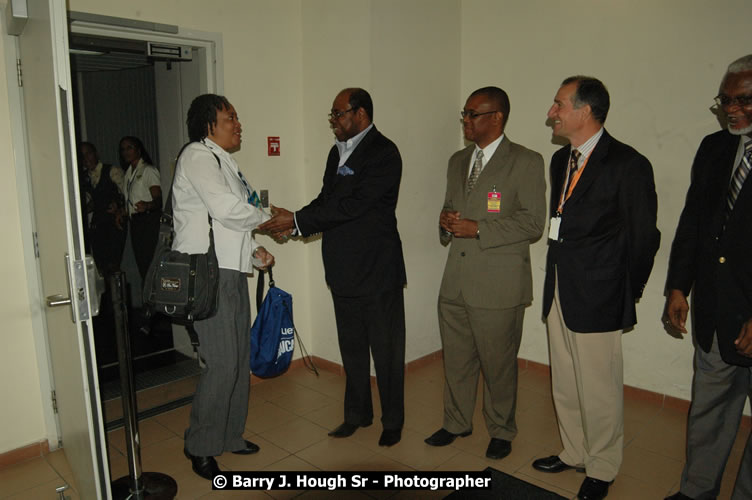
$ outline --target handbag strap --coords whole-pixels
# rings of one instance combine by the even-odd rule
[[[264,276],[265,272],[269,272],[269,288],[275,287],[271,266],[266,271],[260,269],[259,272],[256,290],[256,298],[257,314],[259,310],[260,311],[264,296]]]
[[[165,208],[162,212],[160,220],[160,231],[159,236],[162,241],[171,243],[174,230],[174,222],[172,202],[172,197],[175,178],[173,174],[169,193],[167,199]],[[214,249],[213,225],[211,215],[207,212],[209,228],[210,249]],[[212,151],[209,147],[204,144],[209,151],[215,157],[219,169],[221,170],[221,161],[217,154]],[[176,158],[176,165],[184,150],[194,142],[189,142],[182,147]]]
[[[162,212],[160,219],[160,224],[159,239],[166,245],[171,247],[174,235],[174,222],[172,202],[172,196],[175,179],[175,175],[173,175],[165,208]],[[191,343],[195,350],[200,343],[199,339],[192,320],[188,320],[185,324]],[[212,217],[207,212],[209,227],[209,247],[206,253],[215,253],[214,243]],[[191,276],[189,280],[189,296],[193,298],[195,286],[195,276]],[[182,147],[176,158],[176,164],[186,147],[193,142],[189,142]],[[221,171],[221,163],[219,157],[207,147],[216,160],[219,168]],[[195,268],[197,256],[192,255],[191,266]]]

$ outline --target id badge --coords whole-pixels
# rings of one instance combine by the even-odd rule
[[[559,232],[561,221],[561,216],[557,216],[550,219],[549,233],[548,237],[552,240],[559,240]]]
[[[487,212],[492,213],[500,213],[500,193],[495,191],[491,191],[493,192],[488,192],[487,205]]]

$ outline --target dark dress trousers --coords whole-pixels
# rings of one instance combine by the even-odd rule
[[[605,131],[594,149],[576,186],[566,203],[557,241],[549,240],[543,302],[543,316],[547,317],[553,301],[555,286],[558,286],[564,320],[570,330],[583,333],[615,331],[630,327],[637,323],[635,301],[640,298],[651,271],[660,240],[660,233],[656,226],[657,203],[651,163],[633,148],[614,139]],[[571,149],[569,145],[554,153],[551,163],[551,216],[555,216],[566,173]]]
[[[696,343],[694,364],[695,368],[687,433],[687,456],[679,491],[692,498],[715,498],[719,494],[721,482],[730,452],[735,442],[745,404],[752,388],[752,360],[737,353],[733,343],[739,334],[743,323],[752,318],[752,186],[748,175],[730,214],[725,207],[740,139],[724,130],[705,137],[694,159],[691,183],[672,246],[666,288],[681,290],[686,296],[692,293],[693,333]],[[752,437],[747,442],[732,495],[733,499],[752,498]]]
[[[116,226],[116,215],[111,211],[114,203],[119,210],[123,207],[124,203],[123,195],[110,177],[112,166],[104,164],[102,168],[99,182],[93,187],[87,174],[82,175],[82,189],[91,196],[91,221],[85,232],[94,259],[98,269],[103,275],[107,275],[119,269],[125,242],[125,230]],[[123,225],[127,223],[124,219]]]
[[[374,360],[382,409],[382,424],[385,429],[401,429],[404,421],[404,376],[405,330],[403,290],[406,278],[402,248],[395,213],[401,179],[402,163],[397,146],[374,127],[362,138],[338,174],[339,154],[336,146],[331,148],[327,161],[321,192],[313,201],[295,213],[297,226],[304,237],[322,232],[322,251],[326,280],[333,296],[340,350],[346,374],[345,422],[360,425],[370,424],[373,416],[370,388],[370,353]]]

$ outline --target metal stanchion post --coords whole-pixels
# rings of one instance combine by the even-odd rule
[[[129,475],[120,478],[112,483],[112,495],[114,500],[127,499],[140,500],[144,499],[161,500],[173,499],[177,492],[177,484],[174,479],[165,474],[154,472],[142,472],[136,398],[128,324],[128,315],[125,301],[126,287],[124,273],[116,272],[111,277],[110,285],[115,323],[121,387],[121,395],[129,471]]]

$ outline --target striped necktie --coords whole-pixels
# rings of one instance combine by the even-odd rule
[[[476,184],[482,169],[483,151],[479,149],[476,155],[472,170],[467,183],[467,195],[472,191]]]
[[[749,140],[745,143],[743,156],[732,177],[727,197],[727,212],[731,213],[737,198],[752,166],[752,140]]]

